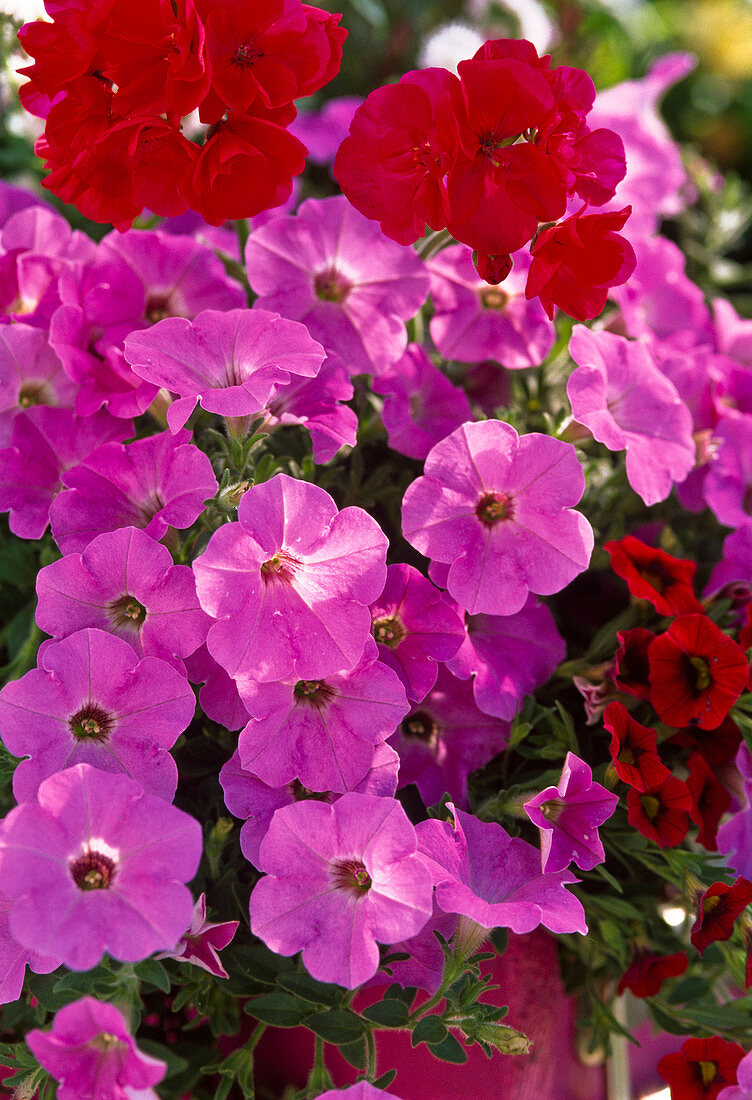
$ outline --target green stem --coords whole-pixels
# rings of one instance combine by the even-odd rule
[[[249,1054],[253,1052],[267,1027],[267,1023],[259,1022],[252,1033],[245,1047],[245,1049]]]
[[[366,1032],[367,1060],[366,1074],[369,1081],[374,1082],[377,1076],[376,1069],[376,1061],[377,1057],[375,1040],[373,1028],[369,1027]]]
[[[249,225],[247,219],[236,219],[236,231],[239,244],[241,265],[243,262],[245,246],[249,236]]]
[[[422,259],[426,260],[452,242],[453,238],[447,229],[443,229],[432,233],[421,242],[417,249],[418,254]]]

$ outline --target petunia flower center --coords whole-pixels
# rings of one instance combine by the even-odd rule
[[[336,861],[332,866],[330,871],[332,879],[336,887],[361,895],[368,892],[372,884],[371,878],[362,861],[355,859]]]
[[[112,624],[117,627],[137,632],[146,619],[146,608],[134,597],[127,594],[109,603],[108,611]]]
[[[695,691],[700,692],[707,690],[710,686],[711,680],[709,665],[706,659],[698,656],[692,656],[687,659],[689,676],[690,680]]]
[[[50,396],[48,388],[45,383],[41,382],[32,383],[28,382],[23,385],[20,390],[18,396],[18,405],[23,409],[42,404],[50,404]]]
[[[401,724],[402,735],[408,739],[414,739],[422,742],[431,748],[435,745],[439,736],[439,725],[433,717],[426,711],[418,711],[404,719]]]
[[[105,1032],[101,1032],[90,1040],[87,1045],[91,1048],[106,1052],[115,1049],[127,1049],[127,1045],[115,1035]]]
[[[336,690],[322,680],[301,680],[296,683],[293,689],[294,695],[299,702],[320,709],[328,705],[337,694]]]
[[[266,584],[273,583],[291,583],[297,570],[302,563],[284,550],[279,550],[269,559],[261,564],[261,570],[262,578]]]
[[[707,1086],[716,1078],[718,1071],[717,1063],[707,1061],[699,1061],[698,1065],[700,1070],[703,1085]]]
[[[566,806],[561,801],[554,799],[540,805],[541,812],[545,819],[555,825],[561,818]]]
[[[156,322],[170,316],[170,297],[166,294],[155,293],[150,295],[147,299],[145,310],[145,315],[148,320],[152,322]]]
[[[347,298],[353,286],[333,265],[318,272],[314,277],[314,291],[319,300],[341,303]]]
[[[114,859],[103,853],[93,849],[87,849],[81,856],[69,863],[69,869],[72,877],[77,887],[84,891],[107,889],[112,885],[116,871],[116,864]]]
[[[334,800],[334,796],[329,792],[315,792],[301,784],[299,780],[296,779],[286,786],[295,802],[299,801],[316,800],[330,803]]]
[[[482,289],[480,293],[480,298],[484,308],[499,311],[504,310],[509,300],[509,294],[505,291],[495,286],[490,286]]]
[[[641,803],[647,817],[652,821],[658,816],[660,809],[660,801],[653,796],[647,795],[642,795],[640,798]]]
[[[68,723],[73,736],[79,741],[88,740],[99,742],[103,742],[107,740],[110,734],[113,723],[112,716],[101,707],[93,703],[88,703],[69,718]]]
[[[511,498],[508,494],[499,492],[487,492],[480,497],[476,505],[475,513],[481,523],[488,527],[492,527],[502,520],[512,518],[512,505]]]
[[[372,633],[377,643],[383,644],[395,649],[407,634],[407,631],[402,623],[398,618],[391,617],[389,618],[383,618],[374,620],[372,624]]]

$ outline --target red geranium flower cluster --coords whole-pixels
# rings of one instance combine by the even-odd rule
[[[386,236],[407,245],[424,235],[426,225],[435,230],[444,229],[476,251],[476,266],[487,282],[500,282],[511,269],[510,255],[536,238],[526,291],[528,297],[538,296],[551,317],[556,303],[579,319],[596,316],[604,308],[608,287],[624,283],[636,266],[632,246],[617,233],[631,211],[584,215],[585,208],[608,201],[626,170],[622,141],[616,133],[605,129],[590,130],[586,118],[596,97],[593,83],[584,71],[563,66],[551,68],[549,56],[539,57],[532,43],[499,39],[485,43],[473,58],[458,65],[459,78],[439,67],[406,74],[397,84],[375,90],[356,113],[333,169],[346,197],[366,216],[379,221]],[[569,197],[581,198],[584,207],[557,226],[544,226],[564,216]]]
[[[20,91],[24,107],[47,122],[35,149],[51,172],[42,184],[90,218],[127,229],[144,207],[167,217],[195,209],[211,224],[255,214],[284,202],[291,192],[293,177],[303,171],[306,148],[285,129],[297,114],[292,100],[318,90],[338,72],[346,30],[339,27],[340,16],[291,0],[112,0],[47,0],[46,7],[53,21],[27,23],[18,38],[35,63],[20,71],[30,78]],[[181,132],[181,119],[196,109],[209,128],[201,147]]]

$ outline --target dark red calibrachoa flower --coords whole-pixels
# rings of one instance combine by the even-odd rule
[[[655,638],[648,648],[651,692],[650,701],[663,722],[678,729],[687,725],[697,725],[703,729],[714,729],[719,726],[746,686],[748,674],[748,663],[742,648],[724,633],[705,615],[689,614],[677,617],[665,633]]]
[[[645,951],[638,951],[626,972],[622,975],[616,991],[620,995],[628,988],[634,996],[642,998],[654,996],[659,992],[666,979],[679,976],[686,971],[688,964],[687,953],[681,952],[666,956],[661,956]]]
[[[671,616],[692,613],[702,613],[704,609],[695,596],[693,583],[697,568],[696,562],[676,558],[655,547],[649,546],[633,536],[629,535],[622,539],[606,543],[605,548],[609,553],[613,571],[625,580],[632,595],[638,598],[648,600],[660,615]]]
[[[719,882],[712,884],[699,899],[697,917],[690,934],[691,942],[701,954],[710,943],[722,940],[727,940],[731,937],[737,917],[752,900],[752,883],[740,876],[732,885]]]
[[[638,791],[658,787],[671,775],[670,771],[661,761],[657,751],[657,740],[655,730],[645,727],[633,718],[622,703],[617,701],[609,704],[604,713],[603,719],[604,727],[613,735],[609,748],[615,770],[620,779]]]
[[[575,319],[583,321],[598,316],[605,306],[609,288],[623,284],[630,277],[636,267],[636,256],[630,243],[618,233],[631,213],[631,205],[619,211],[586,215],[584,207],[557,225],[541,231],[531,249],[533,261],[530,267],[526,287],[526,298],[538,297],[551,320],[557,306]]]
[[[659,785],[647,788],[644,792],[631,787],[627,794],[628,821],[647,838],[653,840],[661,847],[673,847],[679,844],[687,834],[689,826],[689,815],[693,808],[692,796],[685,783],[672,775]]]
[[[680,730],[669,739],[670,743],[700,753],[711,769],[717,769],[735,758],[742,739],[741,732],[736,724],[728,715],[717,728],[712,730],[704,730],[696,726]]]
[[[647,699],[650,693],[649,674],[649,664],[647,654],[648,646],[656,636],[653,632],[643,628],[635,628],[616,633],[620,644],[615,654],[616,670],[614,681],[619,689],[640,698]]]
[[[691,793],[694,801],[694,808],[690,816],[700,829],[697,838],[698,843],[710,851],[717,851],[716,835],[720,819],[725,812],[731,805],[731,796],[718,779],[701,753],[696,752],[687,760],[690,774],[686,781],[687,786]]]
[[[671,1088],[671,1100],[715,1100],[722,1089],[737,1082],[737,1066],[746,1053],[740,1045],[715,1036],[710,1038],[690,1038],[683,1045],[680,1051],[663,1057],[658,1063],[658,1072]]]

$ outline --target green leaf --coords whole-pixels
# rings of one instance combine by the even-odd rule
[[[171,984],[169,976],[165,968],[162,963],[152,958],[147,958],[135,966],[135,971],[139,979],[152,985],[166,993],[170,992]]]
[[[355,1013],[349,1010],[334,1008],[321,1013],[308,1016],[301,1022],[326,1042],[338,1045],[348,1044],[355,1041],[363,1035],[365,1030],[364,1021]]]
[[[390,1028],[406,1026],[409,1014],[407,1005],[401,1000],[385,999],[370,1006],[363,1011],[363,1016],[382,1027]]]
[[[338,1046],[339,1052],[355,1069],[362,1069],[366,1064],[367,1059],[366,1048],[366,1042],[364,1037],[360,1037],[358,1040]]]
[[[440,1043],[434,1044],[429,1044],[429,1049],[433,1055],[441,1060],[456,1064],[464,1064],[467,1060],[468,1056],[466,1050],[452,1034],[447,1033],[446,1037]]]
[[[413,1031],[411,1041],[413,1048],[422,1042],[440,1044],[448,1034],[447,1029],[438,1015],[428,1015],[419,1020]]]
[[[374,1081],[374,1087],[384,1090],[386,1090],[393,1081],[397,1074],[397,1069],[391,1069],[383,1074]]]
[[[247,1002],[244,1009],[248,1014],[265,1023],[278,1027],[286,1028],[298,1026],[303,1022],[309,1011],[309,1006],[296,997],[288,993],[280,992],[266,993]]]
[[[668,1002],[672,1004],[683,1004],[698,1000],[705,996],[709,991],[710,987],[709,982],[704,977],[694,976],[682,980],[673,990],[667,998]]]
[[[412,1005],[417,993],[417,988],[413,987],[402,988],[399,984],[393,983],[387,989],[384,996],[384,1000],[401,1000],[409,1009]]]
[[[312,1003],[332,1006],[340,1004],[344,997],[344,992],[341,987],[331,984],[325,984],[317,981],[309,975],[292,973],[280,976],[277,980],[277,984],[287,991]]]

